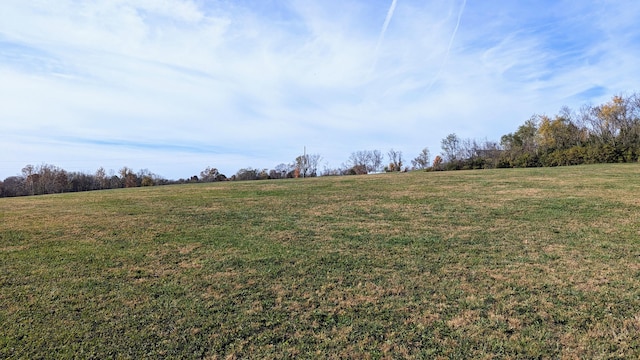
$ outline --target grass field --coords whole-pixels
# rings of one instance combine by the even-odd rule
[[[640,164],[528,169],[393,174],[288,180],[201,184],[114,190],[0,200],[0,358],[337,358],[640,358]]]

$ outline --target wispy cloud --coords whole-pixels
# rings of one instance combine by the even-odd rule
[[[394,13],[397,5],[397,0],[393,0],[390,6],[385,19],[377,41],[374,53],[374,59],[373,63],[371,67],[371,74],[375,69],[376,65],[380,47],[384,40],[385,35]]]
[[[14,163],[50,162],[62,167],[82,161],[83,168],[141,166],[169,177],[189,176],[207,166],[218,166],[227,174],[245,166],[268,167],[294,159],[306,144],[308,151],[319,152],[332,167],[342,164],[353,150],[400,148],[408,157],[427,146],[436,154],[441,138],[454,131],[462,136],[498,138],[516,127],[534,112],[556,112],[562,105],[577,106],[588,101],[599,102],[617,92],[636,90],[640,68],[640,30],[635,23],[640,14],[640,3],[625,0],[617,3],[546,1],[536,3],[481,1],[340,1],[236,2],[179,0],[89,1],[60,0],[53,4],[8,0],[0,3],[0,95],[2,99],[0,143],[0,178],[20,172]]]
[[[453,43],[455,39],[466,5],[466,0],[463,0],[462,4],[460,8],[455,26],[447,47],[447,49],[443,59],[442,64],[439,69],[437,73],[429,84],[428,90],[430,90],[439,77],[443,70],[449,57]]]

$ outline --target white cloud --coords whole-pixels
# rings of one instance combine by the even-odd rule
[[[494,138],[513,130],[535,112],[555,112],[563,105],[577,106],[587,101],[602,101],[618,91],[636,91],[640,34],[634,21],[640,14],[640,6],[629,0],[601,7],[598,2],[545,2],[536,6],[513,2],[467,2],[458,30],[453,38],[462,1],[428,1],[398,0],[382,43],[376,48],[391,2],[328,1],[248,2],[169,0],[114,0],[44,2],[9,0],[0,3],[0,65],[3,129],[1,150],[7,160],[0,160],[0,178],[11,175],[28,162],[73,163],[77,161],[90,168],[126,165],[145,167],[172,178],[189,176],[205,167],[228,163],[227,174],[245,166],[268,167],[294,159],[306,144],[311,152],[319,152],[331,166],[339,166],[353,150],[403,148],[407,158],[427,145],[435,155],[439,150],[440,139],[453,131],[464,137]]]

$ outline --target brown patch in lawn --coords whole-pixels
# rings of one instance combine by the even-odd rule
[[[523,326],[522,324],[522,320],[516,317],[510,316],[506,316],[502,314],[498,314],[492,311],[493,312],[489,312],[488,317],[492,322],[503,323],[507,325],[508,329],[514,331],[521,330]]]
[[[535,188],[519,188],[517,189],[499,190],[495,192],[495,196],[502,201],[510,201],[522,198],[528,198],[526,199],[541,197],[546,197],[546,193],[543,189]]]
[[[26,250],[30,248],[30,246],[24,245],[21,245],[17,246],[10,246],[2,247],[0,248],[0,252],[14,252]]]
[[[192,243],[188,244],[179,248],[178,251],[179,253],[183,255],[190,254],[192,251],[201,247],[201,243]]]
[[[440,321],[441,317],[439,313],[426,310],[422,310],[417,313],[408,311],[408,317],[403,324],[408,325],[414,325],[420,329],[423,329],[429,327],[436,322]]]
[[[458,315],[447,321],[447,325],[452,328],[457,329],[465,327],[468,327],[480,319],[478,311],[474,310],[465,310],[458,314]]]
[[[192,260],[184,261],[183,261],[179,263],[179,267],[185,269],[198,269],[202,268],[202,264],[201,264],[199,259],[190,259]]]

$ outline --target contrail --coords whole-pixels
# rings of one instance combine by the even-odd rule
[[[449,42],[448,47],[446,52],[442,63],[438,72],[429,85],[427,91],[430,90],[442,73],[448,59],[452,45],[456,36],[461,20],[464,11],[466,6],[466,0],[464,0],[460,10],[458,14],[457,22]]]
[[[371,68],[371,73],[374,71],[377,63],[378,53],[386,32],[394,13],[397,4],[397,0],[393,0],[391,5],[389,9],[384,23],[377,42],[374,55],[374,61]]]

